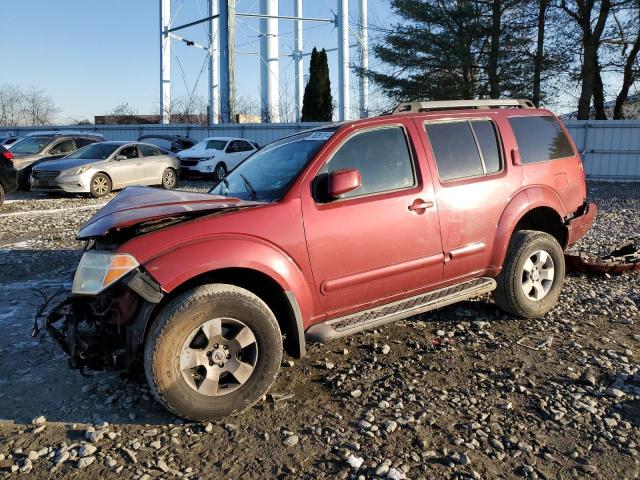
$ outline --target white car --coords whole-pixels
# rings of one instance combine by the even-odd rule
[[[190,148],[179,152],[178,157],[181,163],[181,176],[186,177],[190,175],[200,175],[213,178],[217,181],[224,179],[229,172],[250,155],[254,153],[259,147],[257,143],[245,139],[228,137],[208,137]]]

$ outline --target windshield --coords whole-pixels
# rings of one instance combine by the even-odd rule
[[[77,159],[98,159],[100,160],[108,158],[120,145],[117,145],[105,143],[94,143],[81,148],[73,153],[67,156],[66,158]]]
[[[35,154],[40,152],[44,147],[50,143],[53,137],[49,136],[31,136],[25,138],[13,145],[11,150],[13,153],[24,154]]]
[[[212,189],[209,193],[248,200],[271,202],[279,200],[285,193],[290,185],[297,177],[302,170],[336,131],[338,127],[302,133],[282,139],[264,147],[248,158],[229,173],[227,177]]]
[[[202,149],[212,149],[222,151],[225,147],[228,141],[224,140],[206,140],[202,142],[201,142],[195,146],[195,148]]]

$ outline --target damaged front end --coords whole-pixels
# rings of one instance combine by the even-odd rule
[[[44,323],[46,330],[67,355],[70,368],[100,370],[127,370],[140,361],[145,329],[153,308],[161,301],[163,294],[161,290],[146,273],[138,269],[126,275],[123,279],[96,295],[80,295],[72,293],[65,299],[49,311]]]

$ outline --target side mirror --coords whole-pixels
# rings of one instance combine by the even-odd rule
[[[518,148],[513,148],[511,151],[511,157],[513,165],[522,165],[520,153]]]
[[[115,158],[116,161],[126,160],[129,158],[124,155],[117,155]]]
[[[356,169],[344,169],[342,170],[337,170],[330,173],[328,181],[328,194],[330,198],[335,199],[346,193],[348,193],[360,187],[362,182],[360,172]]]

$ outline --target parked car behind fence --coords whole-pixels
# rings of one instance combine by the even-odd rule
[[[35,167],[32,173],[31,187],[34,191],[51,192],[88,193],[95,197],[102,197],[114,190],[133,185],[161,185],[165,188],[172,189],[178,184],[179,161],[171,154],[154,145],[137,142],[116,142],[112,141],[90,144],[62,159],[45,162]]]

